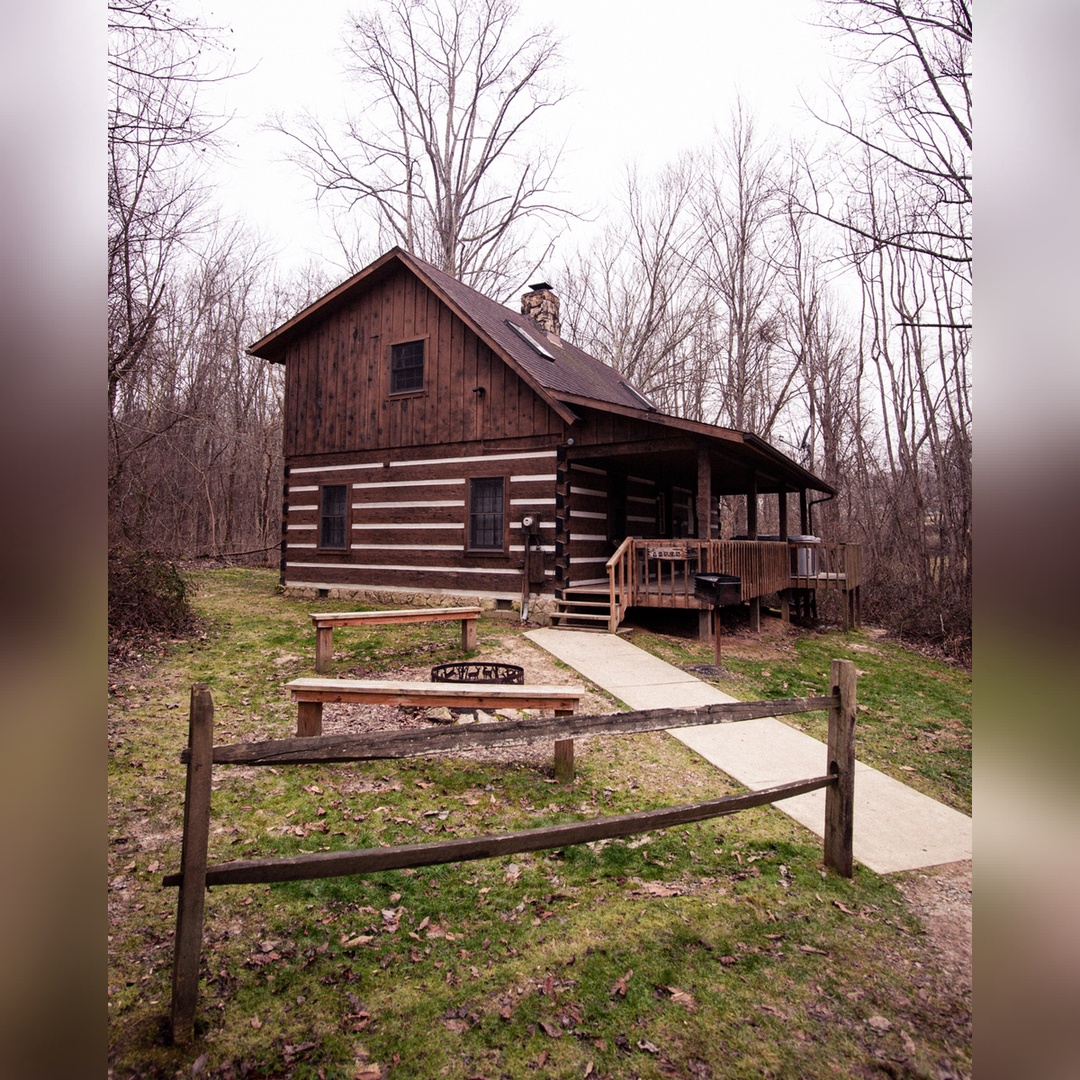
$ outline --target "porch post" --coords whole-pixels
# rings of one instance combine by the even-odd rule
[[[752,540],[756,540],[758,535],[758,485],[756,469],[751,475],[750,488],[747,494],[747,535]],[[749,600],[750,625],[751,631],[760,632],[760,611],[761,607],[760,596],[755,596]]]
[[[808,535],[809,531],[807,490],[803,487],[800,491],[800,535]]]
[[[782,485],[777,495],[778,503],[778,513],[780,541],[786,545],[788,540],[789,533],[788,514],[788,504],[786,488]],[[782,622],[790,623],[790,599],[788,589],[783,589],[779,592]]]
[[[756,470],[751,475],[749,489],[746,496],[746,512],[747,534],[749,539],[756,540],[758,533],[758,487]]]
[[[711,464],[707,450],[704,445],[699,445],[697,455],[697,493],[696,500],[697,536],[699,540],[711,541]],[[706,642],[710,640],[712,623],[712,610],[708,609],[699,609],[699,641]],[[699,566],[700,570],[708,569],[707,565]]]

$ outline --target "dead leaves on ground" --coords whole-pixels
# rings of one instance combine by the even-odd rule
[[[697,1011],[697,1006],[694,998],[692,994],[673,986],[663,986],[658,988],[662,993],[667,995],[671,1001],[684,1007],[692,1013]]]
[[[855,916],[865,921],[871,921],[871,915],[880,911],[880,908],[872,905],[866,905],[857,910],[850,908],[839,900],[833,899],[832,904],[839,910],[846,915]]]

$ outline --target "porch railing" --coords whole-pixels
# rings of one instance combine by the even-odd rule
[[[630,606],[701,608],[709,606],[696,598],[694,578],[697,573],[722,573],[739,577],[742,601],[789,589],[835,589],[847,592],[862,585],[861,547],[856,544],[829,542],[797,542],[681,539],[673,540],[629,538],[625,539],[607,563],[611,609],[609,628],[614,633]]]

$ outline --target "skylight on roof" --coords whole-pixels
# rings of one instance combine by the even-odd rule
[[[656,406],[637,390],[627,382],[622,381],[621,385],[634,397],[640,401],[649,411],[656,411]]]
[[[505,320],[507,325],[513,330],[540,355],[550,361],[554,362],[555,358],[545,347],[521,326],[509,320]]]

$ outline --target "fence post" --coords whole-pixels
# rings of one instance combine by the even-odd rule
[[[826,790],[824,854],[825,865],[850,878],[853,872],[853,809],[855,760],[854,732],[857,707],[856,690],[857,681],[855,663],[847,660],[833,660],[830,674],[832,694],[840,699],[838,704],[830,709],[828,725],[827,758],[829,773],[837,778]]]
[[[182,879],[179,889],[174,954],[171,1023],[174,1044],[183,1044],[193,1039],[205,902],[207,857],[211,794],[213,719],[214,708],[210,691],[205,684],[197,683],[192,686],[189,720],[189,758],[185,794],[181,868]]]
[[[554,771],[556,780],[561,784],[570,784],[575,778],[574,739],[566,739],[554,741]],[[555,717],[572,715],[572,710],[555,710]]]

